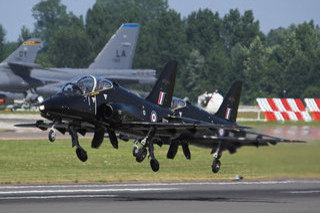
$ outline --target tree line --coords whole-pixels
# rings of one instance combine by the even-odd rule
[[[259,21],[254,18],[254,13],[250,9],[241,14],[238,9],[233,9],[223,16],[209,9],[200,9],[183,18],[175,10],[170,9],[166,0],[97,0],[93,7],[88,10],[85,17],[78,17],[71,12],[58,0],[46,0],[33,5],[32,14],[35,20],[35,28],[32,32],[23,26],[17,42],[5,42],[5,30],[0,24],[0,59],[3,59],[25,40],[31,37],[40,37],[43,41],[43,47],[37,58],[37,62],[46,67],[87,67],[120,25],[126,22],[139,23],[141,27],[134,62],[134,68],[156,69],[159,73],[165,64],[170,60],[177,60],[179,64],[175,89],[175,95],[179,97],[187,96],[194,102],[199,94],[217,89],[224,95],[234,80],[242,80],[244,84],[241,100],[242,104],[255,104],[255,97],[288,97],[299,98],[320,96],[320,29],[312,20],[285,28],[274,29],[266,34],[260,30]]]

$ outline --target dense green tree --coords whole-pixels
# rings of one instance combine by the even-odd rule
[[[226,47],[230,50],[235,44],[239,43],[245,46],[245,47],[249,47],[249,46],[254,39],[258,36],[262,37],[264,35],[260,32],[259,25],[259,21],[255,21],[254,19],[253,12],[250,10],[244,12],[244,15],[241,15],[238,9],[233,10],[232,8],[223,18],[222,23],[223,21],[223,28],[221,32],[222,37],[224,40]]]
[[[89,9],[86,16],[86,29],[89,36],[93,43],[93,49],[97,54],[100,50],[119,27],[123,23],[129,22],[138,23],[141,25],[141,30],[139,38],[139,43],[143,42],[142,41],[141,36],[147,33],[149,37],[147,24],[148,25],[156,23],[155,20],[158,20],[163,12],[167,11],[168,7],[167,1],[159,0],[150,1],[146,0],[130,0],[126,1],[110,0],[97,0],[92,9]]]
[[[206,58],[205,59],[205,63],[204,68],[202,72],[204,73],[203,76],[201,86],[202,84],[203,89],[202,94],[205,90],[210,91],[214,91],[216,88],[220,91],[225,91],[225,89],[230,89],[228,88],[234,79],[232,75],[231,74],[231,70],[230,57],[228,57],[228,53],[226,48],[225,47],[222,43],[214,43],[211,47],[209,52]]]
[[[204,58],[200,53],[199,51],[194,49],[190,52],[189,57],[186,63],[185,70],[187,70],[184,75],[183,78],[179,79],[182,83],[181,85],[181,89],[176,92],[179,96],[183,97],[187,96],[192,99],[190,100],[192,101],[196,101],[196,97],[202,92],[202,86],[200,82],[203,80],[202,76],[201,76],[204,64]]]
[[[41,37],[44,41],[46,46],[48,39],[54,34],[54,32],[64,27],[71,27],[75,25],[79,27],[83,27],[83,22],[82,18],[78,18],[72,13],[67,13],[66,6],[61,3],[61,0],[44,0],[36,4],[32,9],[32,14],[36,21],[35,26],[35,30]]]
[[[220,34],[221,28],[222,23],[218,13],[214,14],[211,10],[207,9],[201,10],[201,9],[196,12],[191,13],[186,20],[186,29],[187,41],[189,45],[190,45],[192,49],[198,49],[200,52],[200,54],[206,56],[210,49],[210,48],[214,43],[221,42]]]
[[[35,19],[35,30],[31,33],[26,27],[22,28],[18,42],[5,42],[5,30],[0,25],[0,58],[6,58],[22,41],[32,37],[41,37],[44,42],[44,47],[37,56],[37,62],[45,66],[56,67],[85,67],[89,64],[119,27],[123,23],[129,22],[141,24],[133,67],[161,70],[166,63],[171,60],[177,60],[179,64],[175,88],[175,95],[183,97],[187,96],[193,101],[206,90],[210,91],[218,89],[223,95],[233,81],[241,79],[244,83],[244,87],[241,102],[247,104],[255,104],[256,97],[282,97],[286,90],[286,97],[299,97],[316,96],[320,87],[320,28],[312,21],[272,30],[265,36],[260,30],[259,21],[255,19],[251,10],[240,13],[238,9],[232,9],[221,18],[217,12],[206,9],[195,11],[185,18],[181,18],[180,14],[169,8],[167,0],[97,0],[93,7],[88,10],[84,22],[82,16],[78,17],[67,10],[60,0],[44,0],[34,5],[32,12]],[[150,89],[150,86],[139,86],[139,90],[145,88]]]
[[[300,97],[303,98],[310,98],[319,97],[320,92],[320,88],[316,86],[308,86],[304,91]]]
[[[245,79],[244,86],[244,98],[241,100],[245,103],[253,104],[255,100],[251,99],[254,97],[264,97],[267,95],[266,88],[268,84],[265,77],[266,77],[265,73],[267,70],[267,62],[266,49],[263,45],[258,35],[251,43],[249,48],[249,52],[248,56],[244,62],[244,75]]]
[[[49,47],[46,53],[50,56],[50,62],[58,67],[87,67],[89,63],[89,54],[91,50],[89,39],[85,31],[75,27],[73,28],[64,28],[60,29],[53,34],[50,38],[49,43]]]
[[[32,34],[28,28],[24,25],[23,26],[20,31],[20,34],[18,40],[19,43],[23,43],[22,42],[27,40],[31,38],[32,36]]]
[[[281,27],[276,29],[270,30],[270,31],[267,36],[266,41],[267,39],[267,45],[270,46],[281,45],[283,44],[285,40],[288,35],[289,31],[286,29]]]

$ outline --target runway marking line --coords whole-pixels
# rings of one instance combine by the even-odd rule
[[[309,194],[320,193],[320,190],[307,190],[305,191],[290,191],[287,193],[296,194]]]
[[[74,198],[111,198],[118,197],[118,195],[61,195],[57,196],[34,196],[16,197],[0,197],[0,200],[12,200],[29,199],[57,199]]]
[[[0,191],[0,195],[4,195],[21,194],[35,194],[54,193],[63,193],[61,194],[68,193],[96,193],[101,192],[99,193],[108,192],[132,192],[151,191],[168,191],[177,190],[177,188],[135,188],[137,189],[131,188],[122,188],[124,189],[119,188],[115,188],[113,189],[77,189],[71,190],[73,189],[65,190],[58,189],[56,190],[39,190],[19,191]]]
[[[81,184],[59,185],[60,184],[52,185],[16,185],[0,186],[0,190],[5,189],[30,189],[35,188],[33,189],[40,188],[92,188],[115,187],[143,187],[166,186],[173,186],[196,185],[249,185],[266,184],[264,185],[273,184],[281,184],[304,183],[319,183],[320,185],[320,180],[285,180],[281,181],[248,181],[244,182],[240,181],[236,182],[184,182],[178,183],[180,182],[174,183],[135,183],[113,184]]]

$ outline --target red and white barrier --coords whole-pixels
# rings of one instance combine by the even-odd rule
[[[275,120],[282,121],[288,120],[293,121],[311,121],[312,119],[309,113],[308,113],[301,100],[299,99],[287,98],[289,99],[271,98],[256,98],[257,102],[260,108],[263,112],[265,116],[268,121],[277,121]]]
[[[320,119],[320,99],[309,98],[305,98],[304,100],[306,104],[307,109],[310,111],[315,121],[319,121]]]

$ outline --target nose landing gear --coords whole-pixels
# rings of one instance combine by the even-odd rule
[[[52,128],[51,128],[48,134],[48,138],[50,142],[54,142],[56,138],[56,133],[54,129]]]

